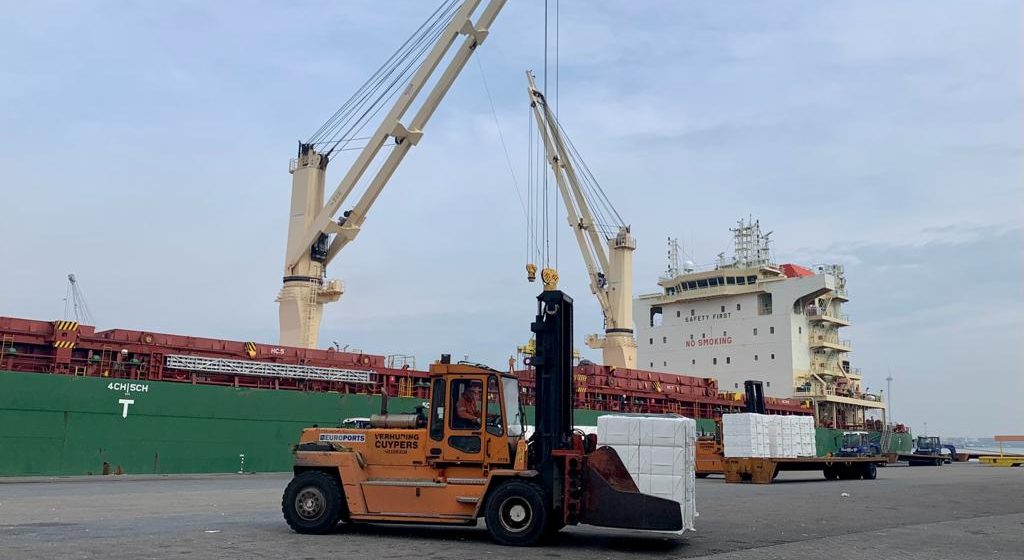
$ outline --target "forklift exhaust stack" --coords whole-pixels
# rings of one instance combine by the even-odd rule
[[[584,475],[584,490],[581,502],[580,522],[591,525],[618,528],[663,531],[682,531],[682,514],[680,504],[674,501],[640,493],[634,481],[614,449],[607,447],[602,447],[587,456],[587,468]]]

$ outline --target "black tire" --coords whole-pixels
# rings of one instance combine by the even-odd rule
[[[550,514],[542,536],[542,540],[549,541],[555,539],[556,535],[565,527],[565,522],[560,512],[555,511]]]
[[[545,536],[546,532],[557,525],[550,523],[543,492],[537,485],[517,480],[511,480],[501,484],[492,492],[487,501],[485,516],[487,528],[493,540],[500,544],[511,546],[531,546],[536,544]]]
[[[282,500],[282,512],[287,523],[296,533],[309,534],[323,534],[332,531],[347,511],[343,493],[338,480],[329,474],[319,471],[306,471],[295,476],[286,488]]]
[[[826,480],[833,481],[839,479],[839,474],[836,468],[832,466],[824,466],[823,473]]]
[[[862,478],[865,480],[873,480],[877,478],[877,468],[876,464],[872,463],[866,463],[863,468],[862,473]]]

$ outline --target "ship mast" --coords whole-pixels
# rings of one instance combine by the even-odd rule
[[[326,267],[360,232],[369,210],[409,150],[421,140],[427,123],[474,51],[488,37],[489,29],[506,0],[490,0],[475,23],[470,19],[482,0],[446,0],[403,46],[308,141],[300,144],[297,158],[290,163],[289,170],[292,175],[291,209],[282,288],[277,298],[279,305],[280,341],[282,345],[312,348],[317,346],[324,303],[338,301],[344,290],[340,280],[326,280]],[[333,154],[347,148],[354,141],[366,143],[334,191],[324,204],[326,168]],[[353,206],[336,219],[338,213],[390,139],[394,143]],[[368,122],[400,90],[399,95],[374,132],[367,138],[358,137]],[[450,48],[461,35],[464,39],[424,97],[421,93],[429,80],[436,74]],[[421,104],[411,120],[404,120],[405,114],[418,99]]]

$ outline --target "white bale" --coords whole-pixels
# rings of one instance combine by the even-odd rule
[[[620,445],[609,445],[609,447],[615,450],[623,464],[635,482],[640,472],[640,450],[639,446]]]
[[[615,415],[603,415],[598,418],[598,443],[602,445],[633,445],[635,446],[640,444],[640,423],[641,418],[635,416]]]

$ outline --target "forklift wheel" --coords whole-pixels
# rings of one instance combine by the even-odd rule
[[[513,480],[504,483],[497,487],[488,499],[485,514],[487,529],[494,540],[500,544],[514,546],[532,546],[542,538],[548,525],[548,515],[542,490],[534,484]]]
[[[344,513],[344,498],[338,480],[324,472],[318,471],[307,471],[295,476],[286,488],[282,500],[282,512],[289,526],[296,532],[306,534],[323,534],[332,531]]]

